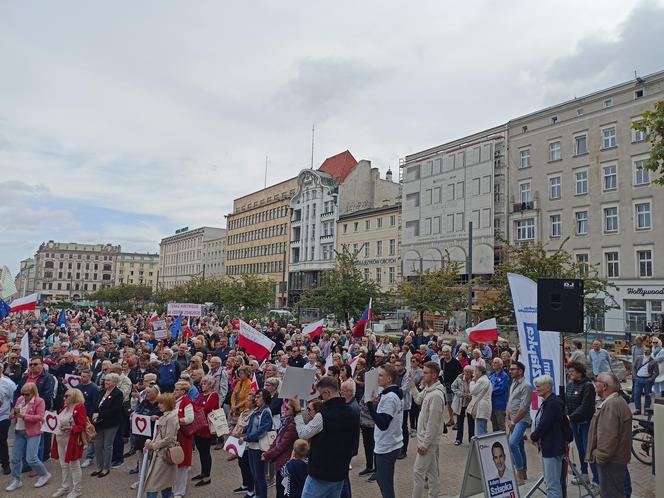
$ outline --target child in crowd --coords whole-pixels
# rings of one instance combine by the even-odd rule
[[[284,466],[281,471],[284,478],[283,484],[287,498],[301,498],[307,474],[307,457],[309,450],[309,444],[306,440],[298,439],[294,443],[291,458]]]

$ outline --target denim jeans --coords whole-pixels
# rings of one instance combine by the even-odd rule
[[[646,378],[639,378],[637,377],[635,381],[634,393],[633,395],[635,408],[637,411],[641,411],[641,397],[645,395],[645,410],[649,409],[651,405],[651,397],[652,383]]]
[[[343,483],[343,486],[340,498],[352,498],[352,492],[350,482],[348,477]]]
[[[509,438],[509,445],[516,470],[523,471],[527,470],[527,462],[524,444],[524,435],[529,426],[527,422],[523,421],[519,421],[515,426]]]
[[[579,454],[581,473],[586,475],[588,472],[588,464],[585,460],[585,455],[588,444],[589,427],[590,423],[586,422],[581,424],[573,422],[571,422],[571,426],[575,443]],[[592,478],[593,482],[598,484],[599,482],[598,474],[596,464],[592,463],[590,465],[592,473]]]
[[[39,445],[41,439],[40,435],[27,437],[24,430],[16,430],[14,437],[14,442],[12,456],[12,475],[16,480],[21,481],[21,477],[23,465],[23,456],[32,470],[36,471],[39,476],[43,476],[49,473],[38,457]]]
[[[382,454],[375,453],[376,482],[378,483],[381,492],[382,498],[395,498],[394,487],[394,470],[397,457],[401,451],[401,448]]]
[[[488,421],[487,419],[479,418],[475,418],[475,435],[478,436],[482,435],[487,434],[488,430]]]
[[[542,457],[543,473],[547,491],[546,492],[547,498],[563,498],[561,481],[562,465],[562,455],[559,457]]]
[[[172,489],[173,488],[169,487],[164,489],[161,492],[162,498],[170,498],[172,495]],[[158,494],[158,492],[147,492],[146,494],[146,498],[157,498]]]
[[[254,483],[254,490],[256,498],[267,498],[267,483],[265,477],[265,462],[261,459],[262,451],[258,449],[247,449],[248,453],[248,458],[252,476]]]
[[[302,494],[302,498],[339,498],[345,481],[325,481],[308,476],[307,475]]]

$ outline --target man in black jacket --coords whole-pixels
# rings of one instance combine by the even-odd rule
[[[311,443],[308,464],[308,472],[302,496],[339,496],[346,480],[356,441],[359,437],[359,414],[353,410],[339,394],[339,385],[337,380],[325,375],[318,383],[316,387],[323,403],[309,403],[307,423],[300,412],[299,398],[295,397],[291,402],[297,414],[295,420],[298,436],[303,439],[311,439]]]
[[[585,458],[586,449],[588,444],[588,438],[590,422],[595,412],[595,399],[596,395],[593,383],[586,375],[586,369],[584,365],[578,362],[570,361],[567,366],[570,381],[566,387],[566,410],[570,420],[573,436],[579,455],[581,470],[585,480],[588,481],[588,464]],[[593,484],[599,485],[597,469],[595,463],[590,464],[593,477]],[[581,484],[574,478],[571,483],[575,485]]]

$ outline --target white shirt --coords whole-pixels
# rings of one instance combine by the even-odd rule
[[[374,428],[375,453],[380,454],[385,454],[400,448],[403,446],[402,422],[403,413],[402,408],[402,402],[395,392],[389,392],[385,394],[381,394],[376,413],[385,413],[392,416],[392,420],[386,430],[380,430],[377,425]]]
[[[0,379],[0,420],[7,420],[9,417],[11,408],[11,404],[14,392],[16,388],[16,384],[8,377],[2,376]]]
[[[649,363],[650,365],[651,358],[644,355],[644,361],[645,363],[641,366],[637,372],[637,377],[644,378],[648,378],[649,376],[648,369]]]

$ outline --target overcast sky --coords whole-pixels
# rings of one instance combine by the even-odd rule
[[[156,0],[100,2],[70,0],[66,2],[1,2],[0,16],[0,263],[17,272],[19,260],[33,255],[43,240],[121,243],[123,250],[157,252],[159,240],[181,226],[225,226],[224,215],[232,210],[232,199],[263,187],[265,156],[269,156],[268,184],[293,177],[310,163],[312,123],[316,125],[315,165],[345,149],[385,171],[397,168],[400,157],[501,123],[527,112],[634,78],[634,70],[643,75],[664,69],[664,0],[630,1],[623,0],[534,2],[529,0],[452,2],[439,0],[427,1],[241,2]]]

